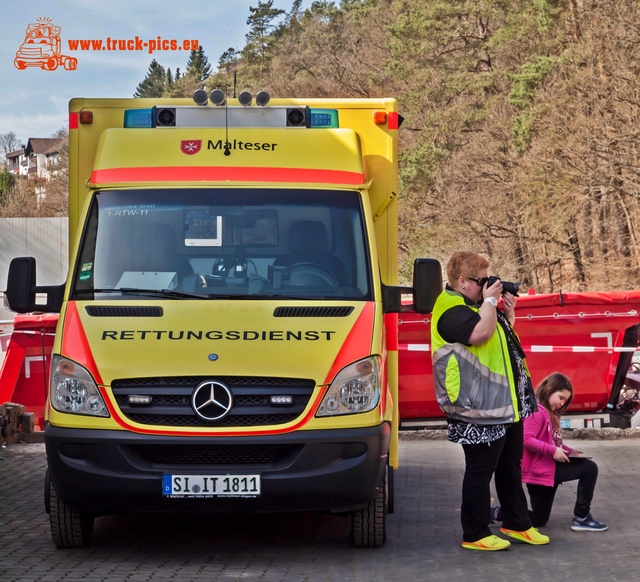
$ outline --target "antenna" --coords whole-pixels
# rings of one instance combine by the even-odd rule
[[[210,93],[209,98],[211,102],[218,106],[225,105],[225,136],[224,155],[228,157],[231,153],[230,150],[230,146],[228,134],[228,106],[226,96],[224,92],[219,89],[215,89]]]
[[[226,98],[224,102],[225,108],[225,135],[224,156],[230,156],[231,152],[230,151],[229,135],[228,118],[228,103]]]

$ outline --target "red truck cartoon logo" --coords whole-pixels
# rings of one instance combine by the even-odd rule
[[[31,67],[37,67],[51,72],[61,66],[66,70],[75,70],[77,66],[77,58],[61,55],[61,40],[60,35],[61,27],[53,25],[51,20],[47,18],[39,18],[37,23],[32,23],[27,26],[24,40],[17,51],[14,61],[15,67],[21,70]]]

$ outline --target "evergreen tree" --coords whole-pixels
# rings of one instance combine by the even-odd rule
[[[164,94],[165,96],[170,95],[173,88],[174,82],[172,75],[171,69],[169,68],[168,67],[165,82],[165,87]]]
[[[263,3],[259,0],[257,7],[250,7],[250,15],[247,20],[250,29],[246,36],[247,44],[245,51],[248,58],[252,57],[260,61],[261,68],[264,69],[267,59],[267,55],[269,47],[273,39],[273,34],[277,26],[274,22],[275,19],[285,14],[284,10],[272,8],[274,0],[269,0]]]
[[[162,97],[164,92],[166,77],[165,70],[154,58],[150,65],[145,79],[138,85],[134,95],[137,98],[153,98]]]
[[[200,82],[204,82],[210,75],[211,77],[212,70],[207,57],[205,56],[203,47],[199,46],[198,50],[192,50],[186,67],[187,75],[190,75]]]

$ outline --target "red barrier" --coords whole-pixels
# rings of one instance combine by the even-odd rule
[[[35,425],[37,430],[44,430],[44,411],[48,385],[50,358],[59,314],[28,314],[15,316],[13,327],[0,373],[0,402],[15,402],[25,406],[26,411],[35,413]]]

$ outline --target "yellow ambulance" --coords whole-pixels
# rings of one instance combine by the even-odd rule
[[[60,312],[51,361],[45,432],[48,466],[44,495],[56,547],[82,547],[90,542],[95,517],[120,512],[260,512],[324,510],[352,514],[352,542],[357,547],[381,547],[386,539],[386,514],[393,510],[393,471],[398,467],[397,319],[403,293],[414,292],[414,309],[431,300],[432,263],[417,261],[413,289],[397,287],[397,148],[400,119],[395,99],[272,99],[265,93],[228,98],[220,91],[197,91],[193,99],[73,99],[70,103],[70,270],[65,286],[37,287],[35,259],[21,256],[11,263],[6,297],[13,310]]]

